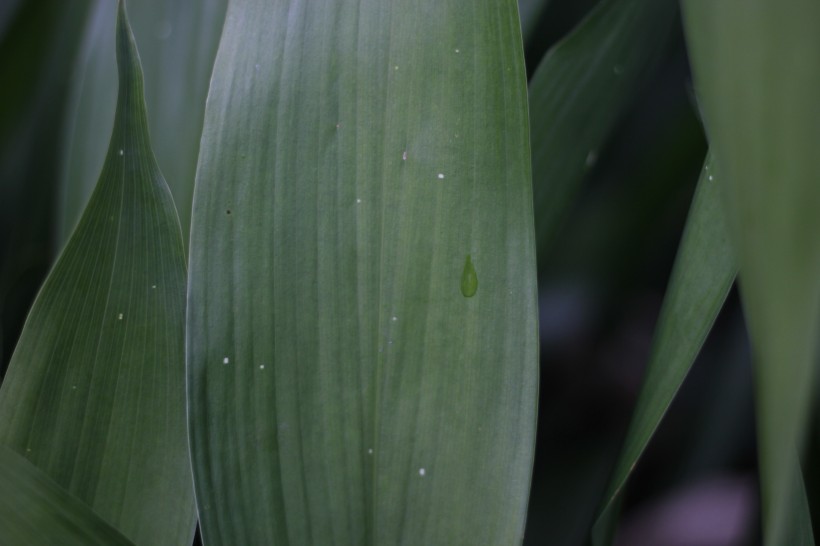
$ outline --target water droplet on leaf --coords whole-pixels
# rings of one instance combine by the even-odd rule
[[[468,253],[461,278],[461,291],[463,296],[468,298],[474,296],[477,290],[478,283],[476,271],[472,263],[470,254]]]

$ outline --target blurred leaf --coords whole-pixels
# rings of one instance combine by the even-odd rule
[[[702,346],[723,304],[736,275],[737,265],[724,222],[719,185],[713,174],[714,168],[712,161],[708,159],[700,177],[656,329],[646,376],[621,453],[605,496],[605,503],[593,529],[593,540],[597,545],[611,544],[614,534],[620,497],[628,478],[671,403]]]
[[[519,22],[514,0],[400,2],[371,0],[360,3],[244,0],[231,3],[211,85],[197,179],[191,249],[188,321],[190,430],[197,495],[205,544],[515,544],[522,540],[533,455],[537,385],[536,288],[525,77]],[[476,293],[462,296],[461,281],[468,254],[476,272]]]
[[[0,392],[0,442],[19,452],[135,543],[153,545],[179,545],[192,540],[195,516],[187,450],[184,401],[184,344],[185,264],[179,225],[170,193],[157,167],[149,143],[139,59],[123,11],[117,24],[120,96],[111,144],[98,186],[81,221],[41,291],[27,321]]]
[[[0,496],[0,543],[7,545],[50,546],[57,544],[64,546],[108,545],[113,546],[133,544],[95,514],[84,504],[69,494],[24,458],[6,447],[0,446],[0,483],[3,487],[4,494]]]
[[[519,14],[521,21],[523,40],[526,45],[529,42],[533,34],[537,29],[537,25],[539,20],[550,0],[518,0],[519,10]]]
[[[41,0],[20,5],[16,2],[1,2],[0,15],[13,17],[5,31],[0,30],[0,158],[0,319],[0,340],[3,344],[0,365],[1,375],[34,295],[34,290],[51,264],[51,238],[53,231],[53,199],[57,169],[54,159],[59,146],[56,128],[60,127],[70,67],[80,43],[79,37],[90,3],[84,0],[69,3],[62,0]]]
[[[785,538],[782,543],[791,546],[815,546],[808,499],[803,476],[798,458],[794,456],[791,462],[789,477],[789,491],[786,505],[784,511],[786,519],[784,526]]]
[[[672,0],[604,0],[589,15],[577,29],[548,53],[535,72],[529,87],[532,134],[533,179],[539,259],[541,264],[568,205],[574,199],[586,170],[594,164],[599,150],[632,97],[644,74],[656,63],[672,30],[678,5]]]
[[[208,84],[223,22],[226,0],[142,0],[131,5],[134,33],[139,38],[142,64],[146,75],[145,91],[150,132],[159,164],[167,179],[177,205],[186,242],[188,237],[191,200]],[[97,0],[87,28],[82,51],[74,67],[75,80],[64,137],[65,151],[62,172],[58,238],[61,244],[68,238],[90,196],[105,156],[117,92],[113,35],[110,31],[114,24],[116,4],[109,0]]]
[[[718,173],[725,182],[724,201],[733,243],[738,255],[740,291],[751,336],[755,369],[757,414],[765,545],[782,544],[789,527],[788,503],[792,449],[802,443],[817,357],[820,321],[820,216],[816,213],[820,197],[820,154],[816,153],[820,135],[820,53],[820,2],[798,0],[785,9],[781,4],[765,0],[709,2],[702,0],[686,0],[683,4],[695,83]]]

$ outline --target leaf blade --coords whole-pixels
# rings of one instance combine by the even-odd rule
[[[40,292],[27,321],[0,392],[0,442],[16,450],[132,540],[141,544],[176,544],[193,538],[194,510],[185,436],[183,348],[185,267],[179,224],[169,190],[155,162],[148,135],[139,59],[121,1],[117,27],[120,97],[111,143],[100,180],[83,218]]]
[[[515,2],[461,2],[367,2],[358,8],[328,1],[288,6],[286,2],[237,1],[229,9],[210,95],[195,199],[189,292],[189,397],[194,466],[205,541],[374,544],[415,542],[430,544],[505,543],[521,541],[532,460],[537,366],[535,285],[524,67]],[[475,294],[466,299],[459,290],[466,254],[470,254],[478,282]],[[487,506],[508,517],[484,518]]]
[[[67,546],[95,544],[118,546],[128,546],[133,544],[96,515],[84,504],[69,494],[24,458],[5,446],[0,446],[0,480],[6,493],[0,497],[0,541],[4,544],[25,544],[31,546],[62,544]],[[7,494],[13,490],[14,495]]]
[[[585,173],[594,163],[599,151],[635,92],[642,76],[654,66],[673,27],[678,3],[667,0],[604,0],[597,5],[574,31],[550,50],[538,66],[530,83],[530,100],[532,143],[534,203],[536,214],[536,232],[540,257],[546,256],[567,207],[573,201]]]
[[[725,2],[711,3],[688,0],[682,4],[695,85],[703,111],[705,124],[720,176],[725,180],[724,205],[740,266],[739,287],[753,347],[765,544],[781,544],[789,530],[788,519],[793,450],[801,450],[818,353],[817,333],[820,328],[820,238],[815,237],[820,228],[815,208],[820,199],[820,162],[814,145],[820,138],[820,113],[815,104],[820,85],[820,37],[815,26],[820,14],[820,4],[802,1],[785,10],[770,2],[758,1],[750,3]]]
[[[622,449],[604,498],[604,503],[593,528],[593,539],[596,545],[610,544],[613,540],[619,503],[623,488],[695,360],[723,304],[737,273],[736,260],[723,215],[720,190],[720,180],[715,178],[713,161],[707,157],[694,196],[657,325],[645,378]]]

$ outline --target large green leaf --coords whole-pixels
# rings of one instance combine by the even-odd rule
[[[441,1],[366,0],[362,2],[239,0],[230,4],[209,95],[194,204],[188,315],[189,414],[194,473],[204,542],[211,544],[513,544],[522,540],[533,453],[537,382],[536,285],[525,76],[516,0]]]
[[[179,211],[183,232],[187,241],[193,186],[208,84],[223,22],[227,0],[141,0],[130,6],[134,32],[140,43],[141,58],[146,77],[145,92],[150,130],[159,165],[166,176]],[[74,85],[65,132],[65,154],[63,158],[58,236],[61,244],[68,238],[94,188],[94,181],[105,157],[117,93],[113,35],[110,31],[114,24],[117,3],[107,0],[96,0],[88,23],[82,51],[74,66]]]
[[[706,160],[691,207],[657,326],[645,379],[622,450],[605,496],[604,505],[593,531],[594,542],[601,545],[611,543],[617,519],[618,505],[624,485],[675,396],[704,342],[734,280],[737,271],[736,260],[730,243],[721,203],[720,185],[714,174],[714,166],[712,160]]]
[[[85,214],[42,289],[29,316],[0,391],[0,442],[19,452],[135,543],[151,545],[179,545],[191,540],[195,516],[186,441],[184,375],[185,264],[179,224],[169,190],[157,167],[149,142],[139,60],[122,6],[116,30],[120,93],[111,144],[100,179]]]
[[[740,291],[751,336],[755,366],[758,429],[765,544],[781,544],[789,527],[788,502],[793,450],[802,440],[817,358],[820,323],[820,216],[816,211],[820,198],[820,156],[817,152],[820,133],[820,3],[810,0],[797,0],[786,5],[769,0],[727,1],[685,0],[683,4],[694,79],[718,173],[725,182],[724,204],[739,262]]]
[[[46,546],[86,546],[91,545],[124,546],[133,544],[102,520],[84,504],[73,497],[24,458],[6,447],[0,446],[0,482],[4,491],[0,498],[0,543],[5,545]]]
[[[603,0],[587,17],[576,30],[551,50],[538,67],[529,85],[532,132],[533,181],[538,245],[541,260],[553,239],[568,204],[574,199],[584,174],[595,161],[599,150],[631,99],[644,74],[655,64],[673,28],[677,7],[675,0]]]

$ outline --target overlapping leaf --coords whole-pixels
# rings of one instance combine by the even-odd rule
[[[603,508],[594,528],[593,537],[597,545],[612,543],[621,492],[634,467],[671,403],[701,348],[734,280],[737,270],[736,261],[725,223],[721,200],[719,180],[715,178],[713,161],[707,160],[701,175],[673,270],[656,330],[646,376],[625,442],[606,493]]]
[[[70,495],[25,459],[8,448],[0,446],[0,480],[4,494],[0,496],[0,543],[7,545],[46,546],[86,546],[90,545],[127,546],[133,544],[102,520],[80,501]]]
[[[21,454],[136,544],[176,545],[190,543],[194,526],[194,509],[186,439],[184,395],[184,344],[185,268],[180,228],[170,193],[158,169],[149,142],[139,58],[121,4],[116,33],[120,91],[113,134],[103,171],[85,214],[42,289],[29,316],[0,391],[0,442]]]
[[[794,497],[793,462],[802,440],[818,354],[818,333],[820,326],[820,216],[816,213],[820,197],[820,154],[816,153],[820,135],[820,31],[820,3],[800,0],[786,6],[767,0],[710,2],[702,0],[686,0],[683,4],[694,77],[711,146],[715,154],[717,174],[725,181],[724,202],[733,243],[738,255],[740,291],[751,336],[754,362],[765,545],[796,543],[786,537],[792,530],[789,498]],[[802,531],[810,537],[810,528]]]
[[[584,173],[595,162],[598,152],[647,71],[659,57],[673,28],[677,6],[673,0],[603,0],[588,16],[581,25],[547,54],[535,72],[529,86],[533,153],[533,179],[538,249],[543,259],[568,206],[575,196]]]

